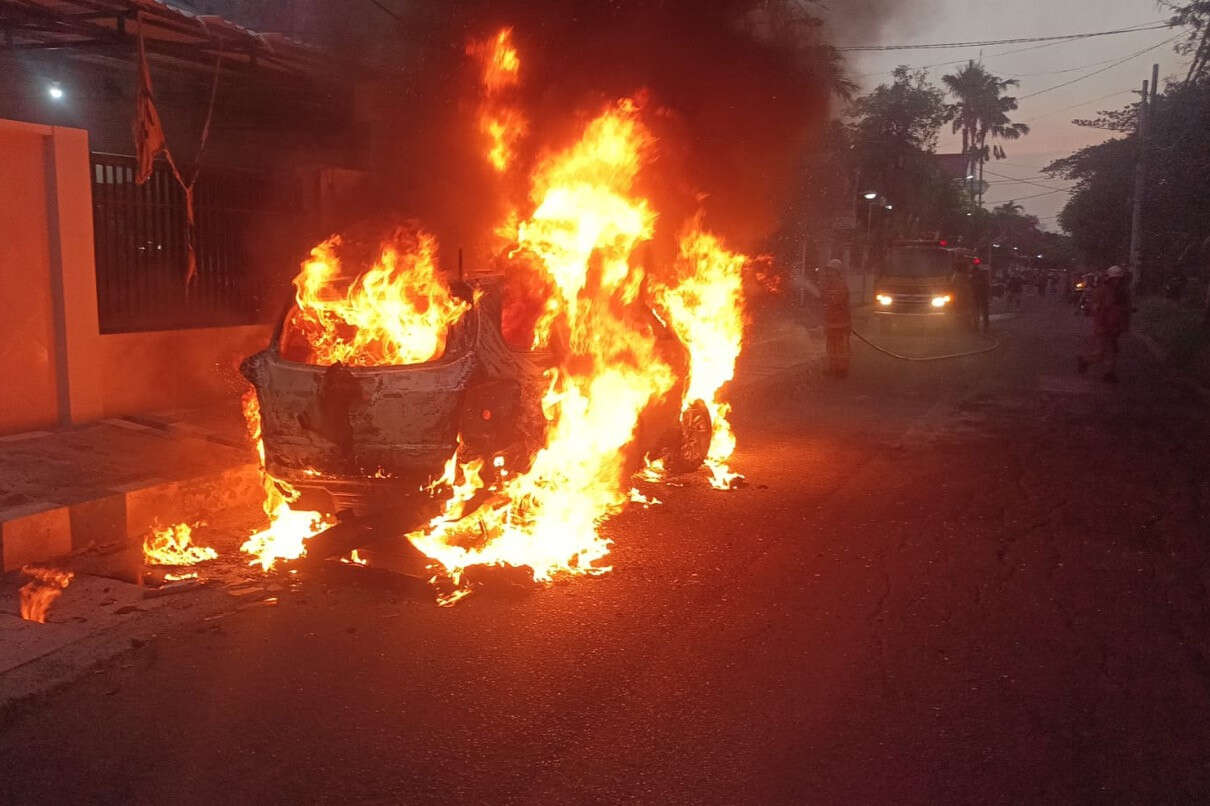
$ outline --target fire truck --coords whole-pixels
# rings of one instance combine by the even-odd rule
[[[875,284],[874,312],[886,321],[914,321],[922,324],[947,326],[960,322],[969,311],[969,272],[981,262],[971,250],[954,246],[942,239],[904,240],[894,242],[888,252],[884,267]]]

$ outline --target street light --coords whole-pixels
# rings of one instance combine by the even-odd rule
[[[58,82],[52,82],[47,89],[47,93],[52,100],[59,101],[63,99],[65,95],[64,91]]]
[[[866,280],[871,249],[872,208],[881,201],[885,203],[885,199],[880,199],[880,193],[876,191],[869,191],[862,194],[867,203],[867,226],[861,273],[862,277],[861,299],[865,300]],[[891,210],[892,206],[888,202],[885,206],[887,210]]]
[[[869,239],[872,226],[872,211],[873,207],[881,202],[885,204],[885,210],[893,210],[893,205],[886,203],[886,199],[881,198],[881,194],[876,191],[870,191],[863,194],[863,198],[867,201],[867,242]]]

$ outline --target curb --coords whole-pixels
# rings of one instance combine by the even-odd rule
[[[259,507],[264,498],[257,463],[250,461],[240,462],[184,478],[150,477],[122,484],[107,485],[87,500],[54,499],[53,492],[44,499],[24,503],[0,510],[0,574],[16,570],[27,564],[52,562],[91,546],[121,547],[140,543],[156,524],[193,523],[207,518],[216,511],[228,508]],[[155,434],[168,439],[181,438],[198,439],[230,447],[241,447],[232,437],[192,425],[151,415],[107,418],[99,422],[129,430]],[[39,431],[4,436],[4,442],[50,436],[55,432]]]
[[[28,564],[57,560],[89,546],[134,544],[142,539],[154,525],[199,521],[215,511],[231,508],[259,506],[264,495],[256,463],[247,463],[218,471],[178,480],[152,478],[129,484],[115,486],[99,497],[66,505],[49,501],[28,503],[0,511],[0,571],[9,572]]]

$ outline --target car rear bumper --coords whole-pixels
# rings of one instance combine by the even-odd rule
[[[477,363],[473,351],[426,365],[365,368],[309,365],[287,360],[271,348],[246,359],[241,370],[255,388],[260,409],[266,473],[303,494],[294,507],[333,512],[347,509],[365,510],[367,502],[385,502],[416,491],[437,474],[457,448],[461,406]]]

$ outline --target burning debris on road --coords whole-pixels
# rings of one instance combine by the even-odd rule
[[[166,527],[154,527],[152,533],[144,540],[143,549],[144,559],[147,565],[162,566],[190,566],[198,563],[217,558],[217,551],[212,548],[192,544],[192,525],[185,523],[180,523]]]
[[[51,606],[68,586],[74,577],[74,573],[59,569],[35,566],[25,566],[21,572],[32,579],[19,590],[21,618],[38,623],[45,623]]]

